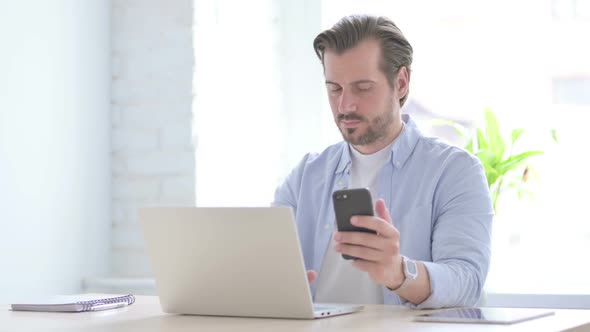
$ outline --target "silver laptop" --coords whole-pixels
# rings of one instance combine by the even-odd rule
[[[251,208],[142,208],[139,212],[139,219],[143,230],[147,251],[155,278],[158,293],[163,311],[168,313],[206,315],[310,319],[350,313],[361,310],[363,306],[320,304],[313,305],[293,216],[291,209],[283,207]]]

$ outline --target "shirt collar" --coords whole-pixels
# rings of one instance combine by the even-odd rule
[[[403,166],[411,154],[419,139],[422,135],[415,122],[408,114],[402,114],[402,120],[405,124],[404,128],[391,147],[391,162],[394,167],[399,169]],[[341,152],[341,156],[335,174],[342,173],[350,167],[351,159],[350,152],[346,142],[343,142]]]

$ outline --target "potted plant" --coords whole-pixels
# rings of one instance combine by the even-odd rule
[[[534,198],[533,194],[528,190],[526,184],[530,179],[533,168],[527,163],[531,157],[543,154],[543,150],[531,150],[515,153],[514,147],[524,133],[525,129],[512,129],[507,137],[502,135],[497,117],[490,109],[485,109],[484,114],[485,121],[483,126],[470,130],[459,124],[448,120],[435,120],[435,125],[447,125],[452,127],[465,141],[464,149],[476,156],[481,162],[484,167],[494,209],[496,213],[492,236],[494,252],[492,256],[491,266],[511,255],[510,246],[520,243],[520,233],[517,225],[502,223],[496,224],[498,217],[498,208],[499,198],[509,191],[516,190],[519,199],[526,195]],[[479,305],[485,305],[487,300],[487,291],[485,291]],[[552,139],[557,142],[556,130],[551,130]],[[483,287],[488,290],[489,285]]]
[[[494,208],[497,213],[499,197],[509,189],[516,189],[519,199],[526,195],[534,198],[533,194],[526,188],[526,183],[530,177],[532,168],[526,163],[531,157],[545,153],[541,150],[530,150],[514,154],[514,146],[525,130],[521,129],[512,129],[509,137],[504,137],[501,133],[498,120],[493,111],[487,108],[484,112],[485,123],[483,127],[478,127],[471,131],[459,124],[448,120],[436,120],[435,125],[448,125],[454,128],[457,132],[466,142],[464,149],[473,154],[480,160],[484,168]],[[556,130],[551,130],[552,139],[557,142]]]

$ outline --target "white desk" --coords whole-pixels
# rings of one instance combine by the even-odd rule
[[[575,331],[590,331],[590,310],[555,310],[556,315],[512,325],[485,325],[463,324],[425,323],[411,321],[411,317],[420,312],[409,310],[403,307],[378,305],[366,306],[364,312],[315,320],[301,320],[269,319],[170,315],[162,313],[156,296],[137,296],[136,303],[128,307],[100,312],[74,313],[15,312],[9,310],[9,305],[0,305],[0,331],[163,331],[337,331],[477,331],[561,331],[571,329]]]

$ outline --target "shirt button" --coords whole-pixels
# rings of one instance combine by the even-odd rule
[[[326,224],[325,227],[326,230],[329,230],[330,228],[330,224]]]
[[[397,160],[394,164],[396,167],[400,167],[401,163],[398,161]]]

